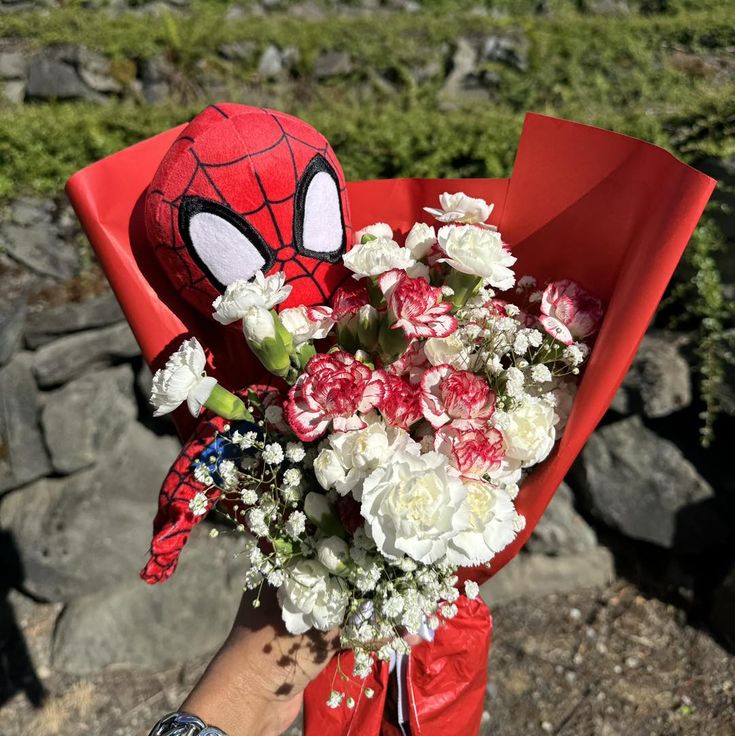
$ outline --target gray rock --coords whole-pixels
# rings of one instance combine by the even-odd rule
[[[615,577],[614,564],[611,553],[604,547],[596,547],[583,553],[557,556],[551,556],[536,554],[520,554],[505,567],[481,587],[481,596],[491,608],[521,598],[532,598],[554,593],[563,593],[589,588],[603,587],[611,582]]]
[[[483,40],[479,59],[484,62],[496,62],[520,71],[526,71],[528,64],[528,42],[525,36],[518,33],[512,35],[492,35]]]
[[[44,200],[21,199],[13,205],[11,220],[0,225],[0,244],[11,258],[37,274],[60,280],[70,279],[78,271],[80,263],[78,251],[74,245],[61,239],[57,228],[52,219],[53,202]]]
[[[265,79],[273,81],[285,77],[293,68],[298,63],[300,56],[298,49],[288,47],[281,50],[271,43],[264,49],[259,60],[257,70],[258,74]]]
[[[69,302],[30,313],[26,321],[25,332],[25,342],[32,349],[36,349],[66,334],[102,327],[122,321],[124,317],[116,298],[111,292],[102,296],[92,298],[79,302]]]
[[[271,44],[266,47],[262,53],[258,65],[257,70],[259,75],[267,79],[275,79],[282,76],[286,70],[283,61],[281,52],[276,46]]]
[[[24,572],[23,586],[30,594],[43,600],[64,601],[111,588],[135,578],[144,561],[149,543],[158,490],[168,468],[178,450],[178,443],[172,438],[157,436],[134,422],[120,439],[118,448],[100,465],[65,478],[46,478],[5,496],[0,504],[0,527],[13,535]]]
[[[221,645],[233,621],[240,600],[242,560],[234,562],[232,558],[237,545],[234,539],[209,540],[201,529],[195,534],[183,552],[180,565],[173,577],[161,586],[149,586],[134,578],[114,590],[85,597],[71,603],[62,614],[54,635],[52,660],[54,668],[76,675],[88,675],[110,665],[120,664],[159,669],[212,651]]]
[[[464,38],[458,38],[452,57],[450,71],[438,96],[440,106],[447,108],[460,104],[488,101],[489,96],[478,69],[478,54],[474,45],[468,40]]]
[[[22,298],[17,300],[0,300],[0,367],[8,362],[20,344],[26,317],[26,300]]]
[[[62,384],[80,375],[83,370],[90,366],[96,366],[120,360],[129,359],[138,355],[140,351],[136,341],[126,322],[96,330],[86,331],[64,337],[41,347],[34,355],[34,373],[39,384],[44,389]]]
[[[136,415],[137,411],[133,393],[133,371],[131,365],[125,364],[117,367],[84,375],[47,396],[42,414],[42,425],[54,469],[61,474],[68,474],[89,466],[100,460],[104,463],[108,455],[116,446],[127,427]],[[70,419],[74,424],[74,432],[69,431]]]
[[[250,41],[240,41],[221,45],[218,49],[220,55],[226,59],[232,61],[249,62],[253,60],[257,52],[257,43]]]
[[[13,222],[22,226],[28,226],[36,224],[40,222],[50,222],[55,209],[53,201],[46,199],[39,199],[28,197],[21,197],[13,201],[11,208],[11,217]]]
[[[24,101],[26,92],[26,82],[23,80],[9,80],[2,84],[2,96],[5,101],[12,104],[19,104]]]
[[[705,548],[716,539],[720,531],[720,522],[710,509],[714,496],[713,490],[674,444],[659,437],[645,427],[637,415],[601,428],[592,435],[575,466],[571,477],[589,511],[606,524],[630,537],[686,552],[696,552]]]
[[[582,553],[594,549],[597,545],[597,539],[594,531],[574,509],[572,491],[566,483],[562,483],[534,530],[526,545],[528,552],[557,556],[569,554]]]
[[[18,487],[50,472],[51,468],[38,421],[38,392],[31,372],[32,358],[29,353],[19,353],[4,367],[0,370],[0,493]]]
[[[77,49],[66,45],[61,47],[52,47],[41,51],[31,59],[28,70],[28,81],[26,91],[27,99],[93,99],[97,95],[84,83],[77,70]]]
[[[25,78],[27,67],[27,57],[21,50],[5,50],[0,52],[0,79],[7,80],[19,80]]]
[[[146,102],[151,103],[159,102],[167,98],[170,93],[170,81],[172,77],[172,69],[168,60],[164,56],[161,55],[141,61],[139,65],[139,72],[143,95]]]
[[[349,75],[353,70],[353,63],[351,57],[348,53],[339,51],[329,51],[320,55],[316,62],[314,70],[314,74],[317,79],[324,79],[333,77]]]
[[[689,365],[680,352],[681,338],[662,332],[653,332],[645,336],[634,361],[621,387],[616,395],[613,408],[621,413],[641,412],[646,416],[652,418],[664,417],[690,405],[692,400],[691,378]]]
[[[78,73],[83,82],[91,89],[101,93],[118,93],[122,91],[122,84],[112,76],[111,59],[83,47],[78,52]]]

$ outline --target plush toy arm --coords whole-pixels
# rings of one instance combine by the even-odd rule
[[[192,530],[206,516],[193,514],[189,505],[197,493],[205,493],[212,506],[218,499],[221,492],[214,486],[207,487],[194,477],[194,463],[204,450],[224,427],[228,421],[207,412],[177,457],[164,480],[159,495],[158,510],[154,520],[149,560],[141,572],[141,579],[150,584],[165,582],[175,571],[179,556]]]

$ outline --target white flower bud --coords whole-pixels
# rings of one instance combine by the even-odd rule
[[[332,573],[339,574],[346,570],[346,564],[350,558],[348,545],[345,541],[336,536],[332,536],[327,538],[322,539],[317,542],[317,555],[320,562]]]
[[[332,514],[327,498],[323,494],[315,492],[311,492],[306,495],[304,502],[304,511],[309,519],[314,523],[318,525],[325,520],[330,518]]]
[[[276,333],[275,324],[271,313],[265,308],[258,306],[253,306],[247,309],[243,317],[243,332],[249,343],[260,344],[267,338],[275,339]]]
[[[355,233],[355,243],[361,243],[364,235],[368,235],[374,238],[382,238],[393,239],[393,232],[391,228],[388,224],[379,222],[368,226],[359,230]]]

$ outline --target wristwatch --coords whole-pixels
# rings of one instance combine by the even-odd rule
[[[208,726],[199,718],[190,714],[180,712],[176,712],[165,716],[156,724],[148,736],[228,736],[221,730],[212,726]]]

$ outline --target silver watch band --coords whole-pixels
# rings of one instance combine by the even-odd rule
[[[148,736],[228,736],[221,730],[212,726],[208,726],[199,718],[190,714],[180,712],[176,712],[163,717],[154,727]]]

